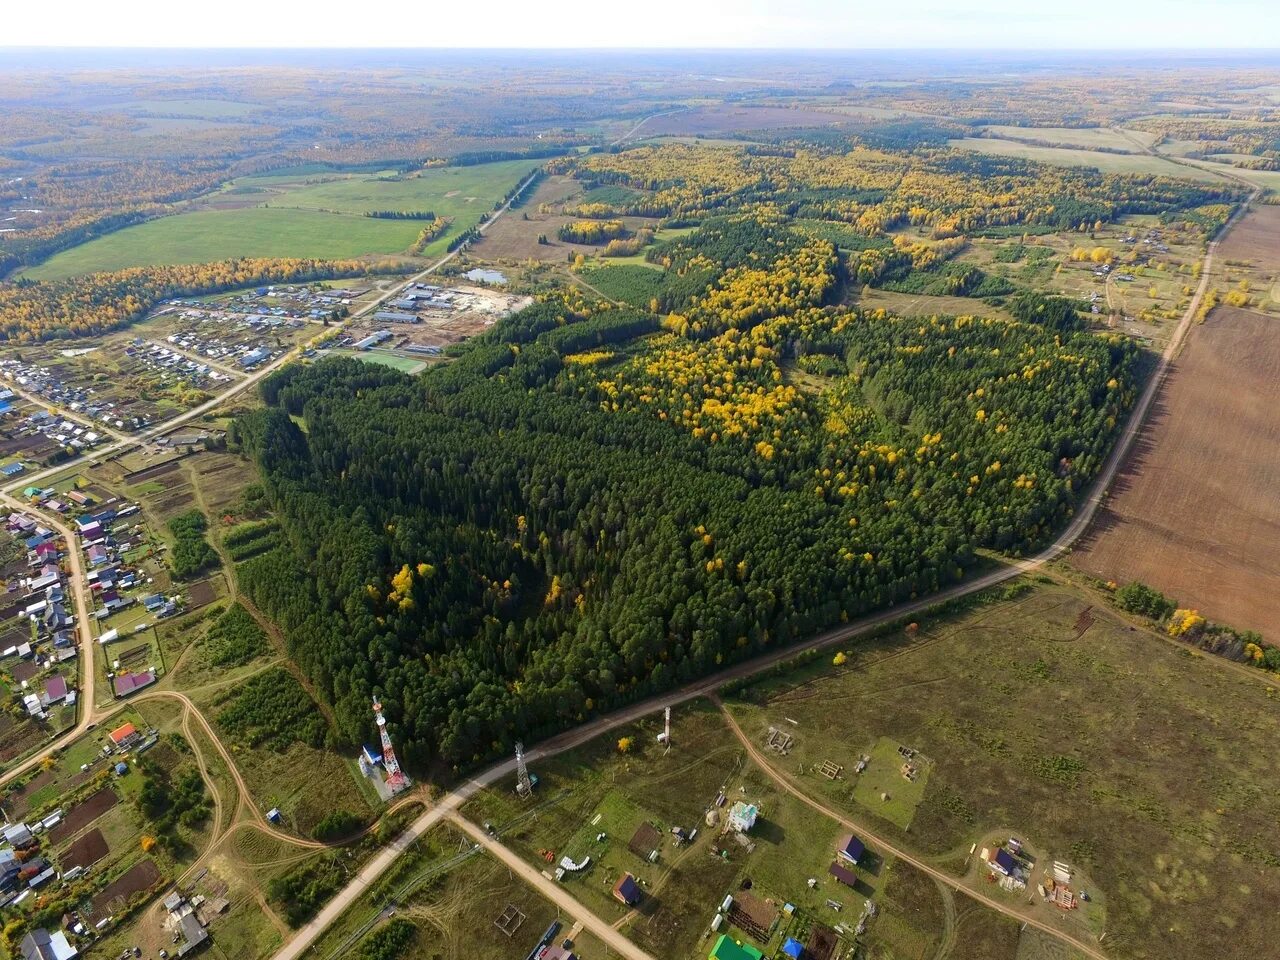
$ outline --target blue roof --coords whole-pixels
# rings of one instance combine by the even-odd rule
[[[1002,848],[996,851],[995,858],[996,864],[1008,872],[1012,872],[1018,865],[1014,857]]]
[[[851,836],[846,845],[840,851],[850,859],[856,862],[861,859],[865,852],[865,845],[857,838]]]
[[[788,938],[784,944],[782,949],[785,954],[798,960],[802,955],[804,948],[800,942],[793,938]]]
[[[25,467],[20,463],[9,463],[0,468],[0,473],[9,476],[14,475],[23,471]],[[0,401],[0,413],[7,407],[7,403]]]

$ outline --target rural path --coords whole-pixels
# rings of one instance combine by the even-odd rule
[[[73,728],[24,761],[16,765],[0,777],[0,787],[38,764],[43,757],[86,732],[93,722],[95,686],[96,681],[93,654],[92,620],[83,560],[78,537],[66,523],[55,514],[39,512],[39,519],[63,538],[66,548],[75,620],[75,630],[80,646],[81,679],[78,700],[82,706],[80,720]],[[0,501],[13,510],[34,513],[29,505],[7,493],[0,491]]]
[[[1052,936],[1095,960],[1110,960],[1099,949],[1050,924],[1040,920],[1029,912],[992,898],[902,849],[862,823],[856,822],[815,799],[797,785],[791,776],[775,768],[764,754],[746,734],[717,696],[712,696],[727,724],[756,766],[778,786],[817,812],[856,833],[883,852],[887,852],[930,877],[934,882],[952,891],[958,892],[979,902],[985,907],[1024,923]]]
[[[449,817],[450,821],[498,859],[514,873],[597,937],[608,947],[629,960],[656,960],[653,956],[630,941],[612,925],[606,922],[568,893],[561,884],[551,879],[480,828],[456,812]]]
[[[116,711],[114,707],[98,708],[94,699],[95,672],[89,596],[79,538],[59,517],[15,498],[13,492],[46,477],[61,474],[87,461],[96,466],[105,459],[142,444],[216,408],[231,398],[252,387],[301,354],[303,347],[295,346],[260,370],[207,401],[156,426],[98,449],[88,456],[81,456],[30,475],[0,490],[0,500],[12,509],[33,514],[63,537],[68,555],[69,581],[75,607],[76,632],[80,642],[80,661],[83,665],[79,700],[81,715],[76,725],[0,776],[0,787],[34,767],[46,756],[69,744],[85,733],[101,719]],[[414,275],[390,284],[384,292],[335,326],[340,327],[376,309],[406,284],[416,282],[442,268],[462,253],[465,248],[458,248]],[[482,234],[509,210],[515,198],[521,195],[536,175],[537,170],[522,181],[511,197],[476,229]]]

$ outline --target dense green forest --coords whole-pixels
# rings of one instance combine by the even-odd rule
[[[1019,552],[1044,542],[1070,516],[1081,490],[1099,468],[1136,390],[1137,351],[1126,339],[1087,333],[1071,305],[1032,296],[1016,302],[1016,320],[898,317],[825,305],[847,267],[828,242],[782,224],[733,217],[715,221],[662,250],[670,269],[703,274],[702,287],[673,293],[665,319],[635,309],[547,300],[505,320],[468,344],[452,362],[415,378],[357,361],[335,359],[281,370],[261,385],[266,408],[237,420],[230,438],[256,459],[280,529],[270,548],[239,565],[242,588],[283,627],[293,656],[335,708],[340,737],[354,743],[371,736],[369,699],[380,695],[404,763],[420,770],[435,761],[465,765],[641,696],[660,691],[870,610],[935,590],[964,576],[980,547]],[[791,383],[790,369],[798,362],[824,374],[824,389]]]

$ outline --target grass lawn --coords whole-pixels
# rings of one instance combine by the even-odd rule
[[[930,763],[922,761],[916,762],[917,773],[914,780],[908,780],[901,772],[904,761],[898,750],[900,743],[881,736],[867,754],[871,759],[862,774],[851,774],[855,781],[853,796],[858,803],[904,829],[908,829],[916,808],[924,796]],[[888,800],[881,799],[887,794]]]
[[[836,671],[827,661],[759,682],[730,702],[736,718],[753,737],[784,716],[797,720],[796,743],[778,768],[795,771],[807,792],[859,819],[869,816],[846,782],[830,782],[810,770],[826,758],[850,768],[868,743],[887,737],[918,749],[934,761],[909,832],[882,814],[873,822],[884,833],[961,875],[970,844],[1007,830],[1035,845],[1043,861],[1064,860],[1089,875],[1089,890],[1105,902],[1106,945],[1116,957],[1155,958],[1174,955],[1193,938],[1202,954],[1234,959],[1255,956],[1280,933],[1280,917],[1258,907],[1280,895],[1280,853],[1274,830],[1280,807],[1269,746],[1277,732],[1274,689],[1128,625],[1101,600],[1064,587],[1040,585],[1014,600],[993,603],[947,619],[923,623],[916,643],[892,636],[851,649],[849,663]],[[1042,918],[1096,927],[1102,916],[1092,905],[1068,916],[1046,908]]]
[[[386,366],[411,375],[421,372],[428,364],[424,361],[385,352],[367,351],[358,351],[342,349],[333,349],[325,351],[326,355],[331,355],[355,358],[370,363]]]
[[[413,221],[385,220],[307,210],[252,207],[241,209],[197,211],[165,217],[121,230],[66,250],[24,274],[34,279],[54,279],[85,273],[116,270],[139,265],[207,262],[233,257],[298,257],[343,258],[371,254],[390,254],[406,250],[417,237],[421,225]]]
[[[1157,174],[1196,180],[1221,182],[1223,178],[1213,172],[1202,168],[1198,170],[1158,157],[1142,154],[1119,154],[1063,147],[1046,147],[1022,143],[1011,140],[980,138],[963,138],[948,141],[952,147],[985,153],[1011,156],[1063,166],[1084,166],[1097,168],[1105,173]]]

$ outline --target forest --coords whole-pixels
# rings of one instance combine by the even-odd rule
[[[1088,333],[1072,302],[1025,293],[1009,301],[1014,320],[961,317],[908,318],[839,306],[835,297],[857,262],[783,216],[756,211],[713,218],[651,253],[671,282],[635,308],[554,295],[499,323],[419,379],[354,361],[336,360],[281,369],[260,386],[266,408],[235,421],[230,440],[256,460],[279,527],[270,547],[238,566],[241,586],[285,631],[291,654],[335,711],[340,739],[356,744],[370,735],[368,699],[381,696],[403,761],[419,771],[438,763],[461,768],[535,737],[886,605],[937,590],[966,576],[981,549],[1023,553],[1051,539],[1099,468],[1137,391],[1139,352],[1126,337]],[[818,372],[821,388],[794,380],[794,366]],[[914,262],[930,270],[947,260],[918,249]]]

